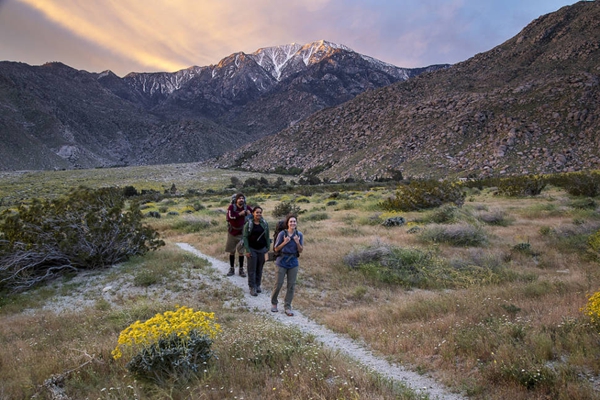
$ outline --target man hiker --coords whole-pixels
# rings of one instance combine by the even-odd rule
[[[239,268],[239,275],[242,277],[246,277],[243,266],[244,266],[244,245],[239,243],[243,240],[243,228],[246,220],[252,217],[252,208],[246,204],[245,197],[242,193],[238,193],[233,196],[232,202],[228,208],[227,213],[228,231],[225,251],[229,253],[230,269],[227,276],[231,276],[235,274],[235,253],[238,252]]]

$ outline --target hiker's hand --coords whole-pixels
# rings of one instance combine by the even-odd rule
[[[251,258],[251,253],[249,252],[245,254],[247,255],[246,256],[247,258]]]

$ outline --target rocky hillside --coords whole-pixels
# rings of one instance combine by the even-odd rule
[[[99,74],[79,71],[57,62],[36,66],[11,62],[0,62],[0,170],[79,168],[194,162],[208,159],[290,126],[319,110],[340,104],[367,90],[378,88],[417,75],[427,69],[405,69],[396,67],[357,53],[341,45],[321,41],[301,46],[296,44],[261,49],[252,54],[236,53],[211,66],[190,68],[173,73],[132,73],[122,78],[108,71]],[[431,66],[435,69],[446,66]]]
[[[495,48],[449,68],[429,73],[376,90],[369,91],[344,104],[324,110],[276,135],[270,136],[220,157],[213,165],[220,167],[236,167],[259,171],[299,168],[306,174],[316,173],[322,178],[337,180],[349,178],[369,180],[389,176],[396,170],[413,177],[474,176],[570,171],[600,168],[600,138],[598,124],[600,116],[600,2],[580,2],[536,19],[516,36]]]

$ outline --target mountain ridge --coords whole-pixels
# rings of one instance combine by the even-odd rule
[[[222,168],[239,168],[253,171],[298,170],[329,180],[352,179],[372,180],[394,176],[398,172],[414,177],[477,176],[563,172],[600,168],[600,138],[596,126],[600,113],[600,44],[600,5],[596,2],[579,2],[534,20],[515,36],[499,46],[449,67],[363,93],[340,105],[317,112],[294,126],[223,155],[210,164]],[[269,152],[259,152],[268,147]]]
[[[0,62],[0,133],[4,139],[0,148],[0,170],[86,168],[202,161],[215,157],[231,149],[273,133],[302,120],[318,110],[342,103],[367,90],[387,85],[407,76],[417,75],[424,69],[405,69],[390,66],[354,52],[345,46],[319,40],[310,44],[262,48],[251,54],[234,53],[214,65],[202,67],[194,66],[176,72],[132,73],[120,78],[109,70],[98,73],[79,71],[59,62],[48,63],[41,66],[30,66],[24,63]],[[277,52],[283,55],[279,60]]]

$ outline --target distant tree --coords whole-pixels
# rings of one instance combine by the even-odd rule
[[[112,265],[125,260],[134,255],[140,255],[164,245],[157,232],[151,228],[142,225],[143,215],[135,202],[125,212],[125,198],[122,190],[114,188],[104,188],[96,190],[85,188],[74,189],[68,196],[53,200],[41,200],[35,199],[29,204],[20,204],[16,210],[7,210],[0,214],[0,289],[15,291],[26,289],[60,274],[71,271],[76,272],[83,269],[95,269]]]

